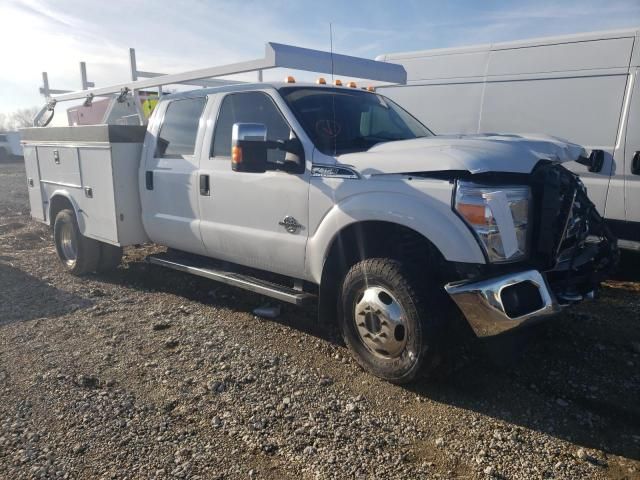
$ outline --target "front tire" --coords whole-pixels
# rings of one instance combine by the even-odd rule
[[[69,273],[76,275],[82,275],[87,273],[96,272],[100,258],[100,242],[86,237],[80,233],[76,217],[73,211],[69,209],[63,209],[56,216],[54,224],[54,240],[58,256],[62,264]]]
[[[439,356],[437,350],[440,340],[445,309],[438,301],[442,294],[437,287],[426,281],[420,282],[398,261],[386,258],[373,258],[359,262],[352,267],[344,278],[340,303],[340,322],[344,341],[351,350],[355,359],[364,369],[385,380],[398,384],[410,382],[421,372],[428,373],[437,367]]]

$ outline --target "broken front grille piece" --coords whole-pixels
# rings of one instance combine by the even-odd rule
[[[534,246],[533,259],[546,273],[552,289],[559,300],[567,302],[578,301],[595,290],[600,282],[612,269],[617,261],[618,255],[615,239],[587,195],[586,190],[579,178],[560,165],[546,163],[539,166],[535,171],[533,177],[534,198],[537,203],[539,214],[534,227]]]

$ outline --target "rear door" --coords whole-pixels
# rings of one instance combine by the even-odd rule
[[[199,232],[198,179],[198,162],[195,152],[200,147],[202,136],[200,130],[201,118],[206,102],[206,97],[173,99],[163,105],[163,110],[157,112],[160,120],[151,126],[144,146],[145,168],[141,185],[144,227],[150,239],[157,243],[188,252],[201,254],[205,253]]]
[[[628,112],[628,120],[626,132],[625,163],[624,171],[625,177],[625,202],[626,218],[627,222],[638,222],[628,227],[634,230],[627,236],[634,240],[640,241],[640,77],[640,69],[636,69],[634,77],[634,84]]]
[[[308,234],[308,195],[310,170],[308,161],[304,173],[289,173],[279,170],[270,170],[263,173],[254,173],[233,171],[231,164],[231,137],[233,123],[244,122],[265,124],[269,140],[288,140],[292,134],[292,124],[282,112],[289,111],[279,97],[272,97],[264,91],[249,91],[220,94],[217,98],[217,105],[210,115],[217,119],[210,129],[207,144],[203,145],[200,175],[208,177],[208,188],[200,193],[201,228],[202,236],[208,255],[244,265],[300,278],[304,268],[305,251]],[[267,153],[269,162],[283,162],[285,153],[276,149]],[[287,216],[300,226],[294,231],[288,231],[284,223]],[[306,159],[311,159],[312,149],[304,138],[300,138],[305,147]]]

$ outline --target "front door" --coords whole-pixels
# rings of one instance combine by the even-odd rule
[[[145,143],[145,162],[141,190],[141,194],[144,227],[150,239],[157,243],[188,252],[200,254],[206,253],[200,237],[197,182],[198,178],[198,162],[195,153],[197,144],[200,120],[206,101],[205,97],[172,100],[166,107],[160,123],[152,127]]]
[[[203,242],[209,256],[298,278],[304,270],[305,251],[308,234],[308,205],[309,171],[297,174],[276,170],[269,170],[263,173],[233,172],[231,165],[231,139],[233,123],[245,122],[265,124],[268,140],[288,140],[293,133],[290,125],[272,98],[264,91],[229,93],[221,98],[208,155],[201,154],[200,175],[208,177],[201,185],[209,187],[200,192],[201,232]],[[268,154],[269,162],[282,162],[286,153],[271,149]]]

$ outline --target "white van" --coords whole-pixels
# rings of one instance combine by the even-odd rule
[[[580,175],[588,189],[590,197],[618,237],[622,247],[640,249],[640,78],[640,28],[503,43],[382,55],[376,59],[401,64],[407,69],[408,81],[406,85],[381,87],[380,92],[402,105],[438,134],[507,132],[512,133],[544,133],[564,138],[593,150],[603,150],[604,160],[600,170],[576,163],[568,164],[569,168]]]
[[[0,132],[0,162],[7,161],[20,157],[23,155],[19,132],[15,131],[16,132]]]

